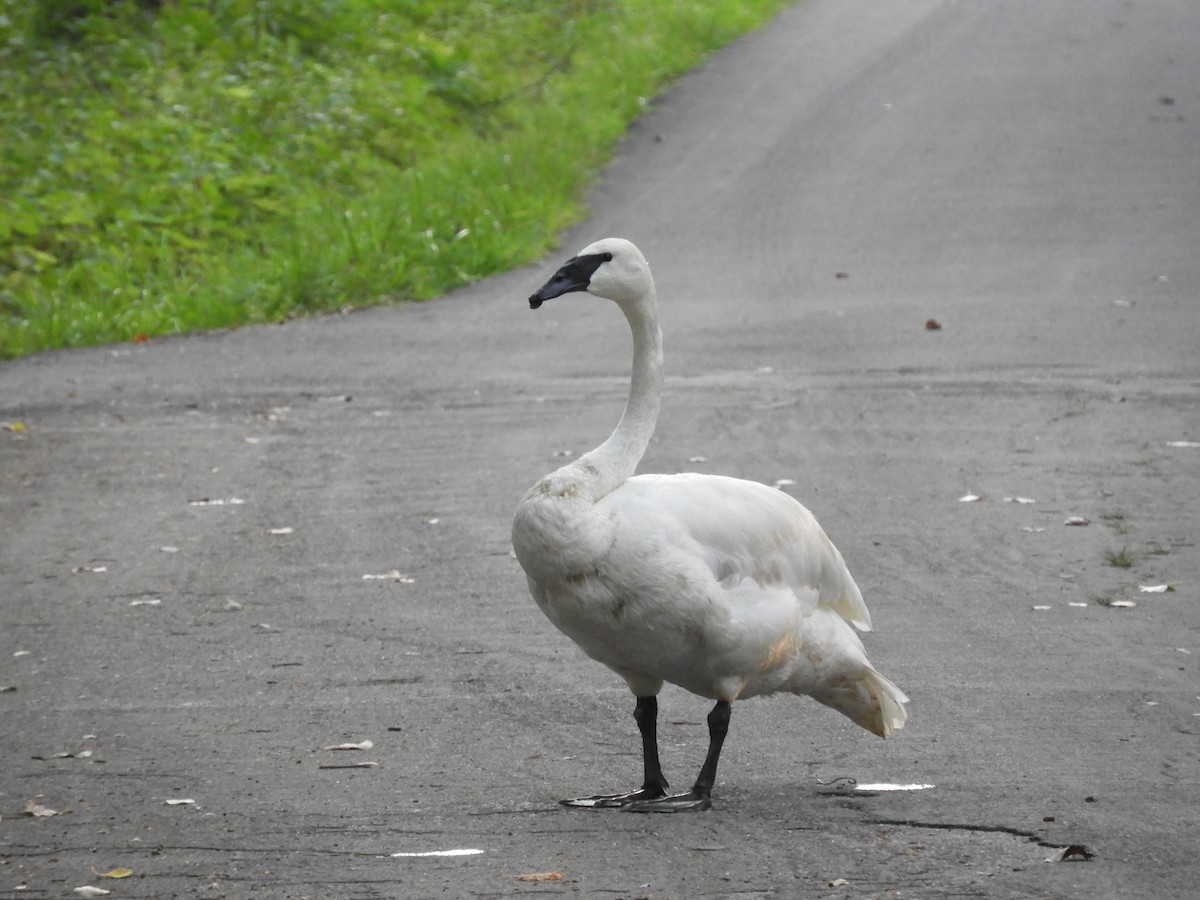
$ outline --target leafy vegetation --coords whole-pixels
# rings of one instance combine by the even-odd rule
[[[0,358],[44,349],[268,320],[351,305],[424,298],[535,258],[580,211],[586,185],[632,118],[663,84],[733,37],[766,21],[783,0],[0,0]]]

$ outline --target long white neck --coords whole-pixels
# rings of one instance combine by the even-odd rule
[[[569,467],[577,469],[588,484],[593,501],[601,499],[633,475],[653,435],[660,409],[663,384],[663,361],[662,338],[655,311],[655,300],[651,286],[648,301],[629,308],[622,307],[629,322],[633,339],[633,359],[630,389],[625,409],[615,430],[599,447],[582,456]]]

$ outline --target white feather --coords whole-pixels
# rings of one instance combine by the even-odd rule
[[[629,401],[619,426],[602,446],[540,480],[522,499],[513,524],[513,544],[535,600],[551,622],[590,655],[622,676],[637,697],[655,695],[666,681],[708,698],[727,701],[783,691],[807,695],[840,711],[865,728],[884,737],[905,724],[907,697],[871,666],[854,628],[870,630],[870,615],[842,557],[810,512],[788,494],[755,482],[702,474],[632,476],[654,429],[662,387],[661,354],[653,282],[642,254],[627,241],[608,239],[589,246],[580,255],[613,254],[592,276],[588,291],[618,301],[634,334],[634,362]]]

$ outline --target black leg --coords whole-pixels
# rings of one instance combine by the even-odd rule
[[[641,791],[648,797],[664,797],[669,786],[663,774],[660,763],[657,736],[657,720],[658,708],[656,696],[639,697],[635,707],[634,716],[638,726],[642,741],[644,769],[644,781]]]
[[[715,784],[717,767],[731,717],[731,704],[727,701],[718,701],[707,717],[710,735],[710,744],[706,758],[693,790],[701,793],[707,798]]]
[[[662,772],[659,758],[657,738],[657,699],[653,695],[637,698],[634,714],[641,735],[644,761],[644,784],[640,790],[621,794],[603,795],[570,799],[559,801],[562,805],[576,807],[599,808],[625,807],[632,803],[650,801],[665,796],[668,784]]]
[[[702,811],[711,808],[711,794],[716,778],[717,767],[731,716],[731,705],[728,701],[719,700],[707,717],[710,739],[708,753],[692,790],[685,794],[637,800],[623,805],[626,810],[636,812],[661,812]]]

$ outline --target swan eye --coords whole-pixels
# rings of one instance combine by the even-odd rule
[[[602,254],[603,261],[607,262],[613,260],[613,254],[610,252],[606,252]]]

